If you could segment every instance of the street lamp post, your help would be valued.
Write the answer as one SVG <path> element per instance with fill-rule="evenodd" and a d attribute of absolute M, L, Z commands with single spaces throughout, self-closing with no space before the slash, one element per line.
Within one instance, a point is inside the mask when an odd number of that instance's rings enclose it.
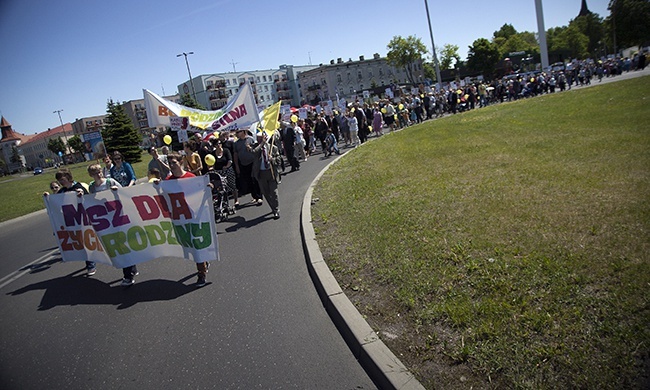
<path fill-rule="evenodd" d="M 195 102 L 197 102 L 198 103 L 194 86 L 190 70 L 189 63 L 187 57 L 189 55 L 194 54 L 193 52 L 189 52 L 187 53 L 183 52 L 183 53 L 177 55 L 177 57 L 184 56 L 188 72 L 189 79 L 191 86 L 193 95 Z"/>
<path fill-rule="evenodd" d="M 60 110 L 56 110 L 52 112 L 57 114 L 59 114 L 58 115 L 62 129 L 64 138 L 65 139 L 64 150 L 66 152 L 62 158 L 63 163 L 65 166 L 65 154 L 67 154 L 68 142 L 67 136 L 65 130 L 60 113 L 64 110 L 61 109 Z"/>

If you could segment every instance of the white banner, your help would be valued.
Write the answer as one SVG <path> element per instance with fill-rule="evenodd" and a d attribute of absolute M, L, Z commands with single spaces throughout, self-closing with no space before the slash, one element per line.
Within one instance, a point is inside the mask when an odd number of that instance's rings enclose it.
<path fill-rule="evenodd" d="M 177 116 L 190 118 L 190 125 L 202 129 L 211 128 L 212 131 L 223 131 L 228 130 L 232 131 L 238 128 L 249 128 L 254 122 L 258 122 L 259 118 L 255 100 L 251 85 L 247 83 L 242 85 L 238 93 L 233 96 L 226 106 L 219 110 L 213 111 L 205 111 L 186 107 L 165 99 L 148 90 L 143 89 L 144 100 L 149 124 L 150 127 L 165 126 L 170 126 L 170 117 Z"/>
<path fill-rule="evenodd" d="M 73 191 L 44 197 L 49 217 L 64 261 L 93 261 L 112 265 L 121 268 L 166 256 L 190 259 L 198 263 L 219 260 L 218 246 L 211 191 L 208 186 L 209 176 L 201 176 L 194 178 L 162 181 L 158 184 L 149 183 L 91 194 L 80 197 Z"/>

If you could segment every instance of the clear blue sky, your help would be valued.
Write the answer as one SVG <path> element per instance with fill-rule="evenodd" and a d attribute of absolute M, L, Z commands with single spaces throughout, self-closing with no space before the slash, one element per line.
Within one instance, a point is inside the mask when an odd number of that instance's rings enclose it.
<path fill-rule="evenodd" d="M 0 111 L 19 133 L 34 134 L 60 125 L 58 117 L 53 111 L 61 109 L 64 124 L 83 117 L 106 114 L 106 100 L 124 101 L 141 99 L 143 88 L 170 95 L 188 78 L 186 65 L 179 53 L 194 51 L 188 58 L 193 76 L 232 71 L 234 61 L 237 71 L 271 69 L 283 64 L 301 65 L 326 63 L 337 58 L 356 60 L 361 54 L 370 59 L 374 53 L 386 56 L 386 46 L 393 37 L 415 35 L 430 49 L 431 43 L 423 0 L 340 0 L 299 2 L 292 8 L 283 7 L 281 2 L 256 0 L 232 0 L 212 1 L 196 0 L 176 1 L 0 0 L 0 46 L 2 53 L 0 64 Z M 460 57 L 466 57 L 468 47 L 477 38 L 490 38 L 505 23 L 511 23 L 517 31 L 537 31 L 534 0 L 464 0 L 446 1 L 428 0 L 436 48 L 450 43 L 459 46 Z M 578 14 L 582 0 L 543 0 L 545 28 L 564 26 Z M 607 0 L 587 0 L 589 9 L 604 18 L 608 15 Z"/>

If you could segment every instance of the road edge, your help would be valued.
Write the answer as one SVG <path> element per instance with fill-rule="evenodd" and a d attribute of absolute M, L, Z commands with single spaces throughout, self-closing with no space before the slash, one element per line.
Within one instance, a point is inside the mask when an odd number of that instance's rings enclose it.
<path fill-rule="evenodd" d="M 343 156 L 339 156 L 320 171 L 311 183 L 303 198 L 301 214 L 301 235 L 309 272 L 321 300 L 330 317 L 353 353 L 373 382 L 381 389 L 422 390 L 425 389 L 414 376 L 382 341 L 345 294 L 334 277 L 324 260 L 315 236 L 315 232 L 312 223 L 311 211 L 313 190 L 320 179 L 330 166 Z"/>

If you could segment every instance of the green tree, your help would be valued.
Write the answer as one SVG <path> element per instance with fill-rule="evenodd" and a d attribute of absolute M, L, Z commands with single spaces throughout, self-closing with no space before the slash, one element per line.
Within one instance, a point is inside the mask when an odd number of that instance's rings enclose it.
<path fill-rule="evenodd" d="M 502 38 L 507 41 L 511 36 L 518 34 L 515 28 L 510 24 L 504 24 L 501 28 L 493 33 L 493 39 Z"/>
<path fill-rule="evenodd" d="M 185 94 L 181 96 L 180 104 L 187 107 L 202 110 L 206 110 L 206 108 L 204 107 L 196 101 L 193 97 L 188 94 Z"/>
<path fill-rule="evenodd" d="M 403 68 L 406 72 L 407 78 L 411 84 L 415 84 L 415 80 L 413 74 L 414 67 L 418 61 L 421 61 L 427 50 L 421 39 L 414 36 L 409 36 L 406 38 L 399 36 L 394 36 L 387 46 L 388 51 L 387 56 L 387 63 L 397 68 Z"/>
<path fill-rule="evenodd" d="M 13 144 L 12 149 L 11 160 L 9 160 L 13 163 L 17 163 L 21 162 L 21 160 L 19 152 L 16 146 L 14 145 Z"/>
<path fill-rule="evenodd" d="M 425 78 L 432 80 L 435 82 L 437 82 L 436 78 L 435 67 L 433 63 L 434 62 L 424 62 L 423 65 L 424 74 Z"/>
<path fill-rule="evenodd" d="M 66 149 L 65 145 L 61 137 L 57 137 L 59 138 L 53 138 L 49 139 L 47 147 L 50 151 L 57 155 L 59 154 L 59 152 L 63 154 L 65 153 Z"/>
<path fill-rule="evenodd" d="M 587 37 L 589 41 L 588 43 L 587 50 L 591 57 L 597 57 L 601 46 L 601 44 L 605 37 L 605 27 L 603 19 L 594 13 L 590 13 L 590 14 L 578 17 L 570 22 L 569 26 L 575 25 L 578 30 Z"/>
<path fill-rule="evenodd" d="M 610 0 L 608 7 L 611 15 L 606 19 L 606 23 L 615 38 L 617 49 L 636 45 L 640 46 L 645 42 L 650 41 L 650 2 L 647 0 Z"/>
<path fill-rule="evenodd" d="M 539 45 L 534 34 L 530 32 L 522 32 L 510 36 L 502 45 L 498 47 L 501 59 L 507 57 L 514 52 L 525 52 L 529 55 L 539 55 Z"/>
<path fill-rule="evenodd" d="M 441 57 L 440 62 L 440 68 L 444 70 L 446 69 L 450 69 L 454 66 L 460 64 L 460 56 L 458 53 L 459 48 L 457 45 L 449 44 L 445 44 L 440 52 Z"/>
<path fill-rule="evenodd" d="M 574 24 L 553 35 L 553 38 L 549 47 L 549 53 L 558 54 L 563 58 L 569 57 L 576 58 L 584 58 L 588 56 L 588 50 L 589 38 L 582 33 L 575 24 Z"/>
<path fill-rule="evenodd" d="M 495 44 L 484 38 L 479 38 L 473 42 L 473 45 L 469 47 L 467 62 L 467 66 L 472 70 L 481 72 L 485 77 L 490 78 L 493 74 L 500 57 L 499 56 L 499 50 Z"/>
<path fill-rule="evenodd" d="M 141 161 L 141 150 L 139 146 L 141 144 L 142 138 L 138 131 L 134 126 L 121 104 L 117 103 L 110 99 L 107 104 L 107 116 L 105 120 L 106 125 L 102 131 L 102 135 L 106 149 L 110 153 L 118 151 L 122 154 L 127 162 L 132 163 Z"/>
<path fill-rule="evenodd" d="M 68 145 L 73 151 L 77 153 L 81 156 L 83 156 L 83 152 L 85 151 L 85 147 L 83 142 L 79 136 L 78 135 L 74 135 L 68 139 Z"/>

